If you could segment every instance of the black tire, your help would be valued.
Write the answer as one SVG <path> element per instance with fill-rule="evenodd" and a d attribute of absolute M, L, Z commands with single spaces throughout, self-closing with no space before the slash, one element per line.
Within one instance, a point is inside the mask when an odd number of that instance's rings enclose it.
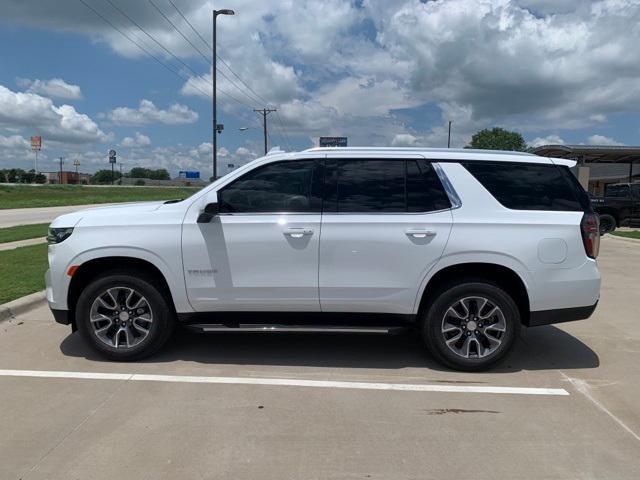
<path fill-rule="evenodd" d="M 421 319 L 421 332 L 428 349 L 438 362 L 455 370 L 468 371 L 481 371 L 486 370 L 497 364 L 512 348 L 518 335 L 521 324 L 520 316 L 518 308 L 511 296 L 503 289 L 487 280 L 481 279 L 469 279 L 462 283 L 452 284 L 442 288 L 425 310 Z M 460 332 L 459 342 L 467 342 L 474 341 L 473 336 L 478 337 L 477 342 L 489 343 L 489 338 L 475 325 L 482 324 L 473 321 L 473 325 L 463 320 L 465 331 L 461 327 L 452 332 L 444 333 L 445 317 L 451 306 L 458 305 L 461 300 L 474 302 L 479 306 L 479 300 L 468 300 L 478 296 L 491 302 L 484 308 L 491 309 L 491 304 L 498 307 L 501 313 L 500 324 L 505 326 L 505 332 L 489 331 L 489 335 L 500 335 L 500 344 L 492 351 L 474 343 L 470 358 L 454 352 L 447 344 L 447 340 L 451 341 Z M 496 325 L 495 318 L 486 322 L 485 331 L 490 329 L 487 325 Z M 478 356 L 478 350 L 482 348 L 485 352 L 490 351 L 484 356 Z M 465 340 L 465 335 L 469 335 L 472 340 Z M 472 355 L 475 348 L 476 356 Z M 447 317 L 455 320 L 457 317 Z M 447 321 L 447 326 L 452 322 Z M 458 341 L 452 345 L 458 345 Z"/>
<path fill-rule="evenodd" d="M 80 295 L 76 307 L 75 319 L 78 330 L 87 342 L 96 352 L 109 359 L 117 361 L 134 361 L 150 356 L 159 350 L 171 336 L 175 327 L 175 315 L 173 307 L 165 299 L 168 294 L 153 277 L 141 272 L 133 272 L 111 271 L 93 279 Z M 91 308 L 95 300 L 109 288 L 128 288 L 140 293 L 146 300 L 153 313 L 153 318 L 145 338 L 137 346 L 116 348 L 105 343 L 95 334 L 90 318 Z"/>
<path fill-rule="evenodd" d="M 603 235 L 615 231 L 617 224 L 615 217 L 609 214 L 599 214 L 600 228 L 600 235 Z"/>

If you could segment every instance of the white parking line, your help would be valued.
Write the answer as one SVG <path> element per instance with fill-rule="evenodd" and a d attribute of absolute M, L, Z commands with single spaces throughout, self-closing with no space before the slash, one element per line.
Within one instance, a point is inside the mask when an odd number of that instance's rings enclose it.
<path fill-rule="evenodd" d="M 352 382 L 342 381 L 324 381 L 297 379 L 234 377 L 203 376 L 163 375 L 111 373 L 53 371 L 13 370 L 0 370 L 0 377 L 70 378 L 74 379 L 109 380 L 141 381 L 218 384 L 285 386 L 374 390 L 386 390 L 420 392 L 474 393 L 497 394 L 546 395 L 565 396 L 569 394 L 565 389 L 516 387 L 484 386 L 475 386 L 385 383 Z"/>

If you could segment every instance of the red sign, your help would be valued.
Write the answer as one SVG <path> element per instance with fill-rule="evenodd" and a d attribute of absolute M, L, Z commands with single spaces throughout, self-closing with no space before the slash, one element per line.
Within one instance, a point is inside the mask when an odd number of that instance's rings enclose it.
<path fill-rule="evenodd" d="M 32 150 L 41 150 L 42 144 L 42 137 L 40 136 L 31 136 L 31 146 Z"/>

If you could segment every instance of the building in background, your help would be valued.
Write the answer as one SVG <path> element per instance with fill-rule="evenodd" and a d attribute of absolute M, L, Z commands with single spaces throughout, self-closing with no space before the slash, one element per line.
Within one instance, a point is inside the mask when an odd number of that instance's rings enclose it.
<path fill-rule="evenodd" d="M 626 182 L 632 183 L 640 180 L 640 146 L 559 145 L 544 145 L 534 149 L 533 153 L 541 156 L 571 159 L 578 161 L 577 176 L 583 187 L 595 195 L 603 195 L 606 184 Z"/>
<path fill-rule="evenodd" d="M 74 171 L 56 171 L 54 172 L 41 172 L 45 175 L 47 184 L 79 184 L 86 185 L 90 183 L 91 175 L 84 173 L 77 173 Z"/>

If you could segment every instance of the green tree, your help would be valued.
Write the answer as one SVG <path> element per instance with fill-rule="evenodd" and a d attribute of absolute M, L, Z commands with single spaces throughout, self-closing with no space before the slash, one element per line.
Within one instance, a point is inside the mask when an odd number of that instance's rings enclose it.
<path fill-rule="evenodd" d="M 111 184 L 112 180 L 112 170 L 103 169 L 96 172 L 91 178 L 91 183 L 96 184 Z M 120 179 L 120 172 L 116 171 L 113 174 L 113 179 L 117 181 Z"/>
<path fill-rule="evenodd" d="M 0 183 L 4 183 L 8 180 L 6 180 L 6 176 L 4 171 L 0 171 Z"/>
<path fill-rule="evenodd" d="M 34 178 L 34 182 L 38 184 L 42 184 L 46 183 L 46 177 L 44 174 L 40 173 L 37 173 Z"/>
<path fill-rule="evenodd" d="M 140 167 L 133 167 L 129 173 L 129 178 L 144 178 L 156 180 L 170 180 L 170 175 L 166 169 L 151 169 Z"/>
<path fill-rule="evenodd" d="M 514 151 L 526 151 L 528 147 L 524 139 L 520 133 L 503 129 L 503 128 L 496 127 L 492 129 L 484 129 L 473 135 L 470 145 L 466 148 Z"/>

